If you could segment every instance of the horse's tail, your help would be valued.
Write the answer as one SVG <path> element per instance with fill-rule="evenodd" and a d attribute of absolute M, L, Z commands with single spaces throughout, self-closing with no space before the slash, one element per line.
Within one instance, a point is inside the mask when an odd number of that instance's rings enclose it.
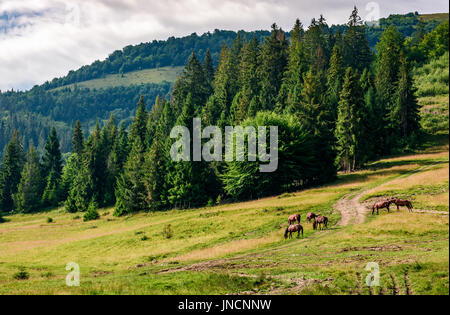
<path fill-rule="evenodd" d="M 284 237 L 287 238 L 288 232 L 289 227 L 287 228 L 286 228 L 285 232 Z"/>
<path fill-rule="evenodd" d="M 303 227 L 301 225 L 300 228 L 302 236 L 303 238 Z"/>
<path fill-rule="evenodd" d="M 328 218 L 326 217 L 325 217 L 324 221 L 324 225 L 327 229 Z"/>

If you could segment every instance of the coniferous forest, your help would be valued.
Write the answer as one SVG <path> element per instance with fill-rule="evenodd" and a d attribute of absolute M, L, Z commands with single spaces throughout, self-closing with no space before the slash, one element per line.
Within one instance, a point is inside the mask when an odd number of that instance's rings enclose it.
<path fill-rule="evenodd" d="M 250 38 L 238 34 L 231 44 L 222 46 L 216 63 L 210 52 L 192 52 L 182 73 L 174 85 L 170 97 L 163 97 L 170 87 L 151 87 L 162 90 L 144 92 L 136 87 L 135 94 L 126 96 L 137 102 L 136 114 L 129 126 L 112 115 L 105 124 L 98 123 L 90 134 L 77 120 L 73 133 L 71 154 L 63 161 L 57 126 L 50 126 L 41 154 L 17 132 L 13 132 L 3 154 L 0 171 L 0 212 L 14 211 L 28 213 L 63 204 L 68 212 L 83 212 L 86 220 L 98 218 L 96 208 L 114 205 L 114 214 L 119 216 L 141 211 L 151 211 L 212 205 L 223 201 L 252 199 L 323 184 L 334 180 L 338 171 L 351 172 L 379 157 L 409 150 L 419 145 L 423 134 L 419 120 L 419 108 L 412 76 L 412 68 L 448 53 L 448 22 L 427 33 L 424 29 L 406 38 L 393 25 L 384 29 L 375 48 L 371 48 L 366 26 L 354 8 L 345 27 L 335 29 L 328 26 L 324 17 L 313 19 L 308 29 L 298 20 L 288 33 L 274 24 L 266 37 L 254 35 Z M 233 126 L 279 126 L 279 148 L 278 169 L 272 173 L 259 173 L 258 162 L 174 162 L 168 154 L 174 141 L 169 135 L 173 125 L 191 126 L 193 117 L 201 117 L 202 125 Z M 59 112 L 52 115 L 68 115 L 80 120 L 86 117 L 76 117 L 78 112 Z M 149 100 L 148 94 L 162 95 Z"/>

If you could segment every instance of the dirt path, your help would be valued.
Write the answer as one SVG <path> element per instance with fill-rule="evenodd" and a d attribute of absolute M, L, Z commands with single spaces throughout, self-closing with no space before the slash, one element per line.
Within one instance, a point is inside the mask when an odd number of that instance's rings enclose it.
<path fill-rule="evenodd" d="M 341 213 L 341 218 L 337 225 L 340 226 L 346 226 L 352 223 L 356 224 L 360 224 L 364 222 L 366 214 L 369 212 L 369 209 L 363 204 L 358 201 L 362 196 L 369 191 L 364 191 L 354 196 L 347 195 L 340 199 L 334 206 L 335 209 Z"/>
<path fill-rule="evenodd" d="M 345 196 L 338 201 L 334 206 L 335 209 L 340 212 L 341 216 L 340 221 L 336 224 L 339 226 L 346 226 L 350 224 L 359 224 L 363 223 L 365 219 L 367 214 L 371 211 L 369 205 L 358 202 L 364 195 L 369 194 L 378 187 L 375 187 L 370 189 L 362 191 L 355 195 L 351 194 Z M 449 215 L 450 212 L 429 210 L 416 209 L 412 211 L 415 213 L 425 213 L 434 214 Z M 396 212 L 395 204 L 392 209 L 395 209 Z M 425 168 L 429 168 L 429 166 Z M 394 178 L 393 180 L 398 178 Z"/>

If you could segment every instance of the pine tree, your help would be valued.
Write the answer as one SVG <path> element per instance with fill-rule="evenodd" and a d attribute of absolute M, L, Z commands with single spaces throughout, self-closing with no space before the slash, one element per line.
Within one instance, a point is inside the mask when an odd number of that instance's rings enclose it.
<path fill-rule="evenodd" d="M 76 212 L 83 212 L 87 211 L 90 203 L 95 196 L 95 191 L 91 173 L 89 171 L 87 158 L 84 158 L 81 166 L 78 170 L 74 178 L 73 184 L 65 204 L 66 211 L 73 213 Z"/>
<path fill-rule="evenodd" d="M 265 39 L 260 55 L 261 63 L 259 72 L 261 83 L 261 91 L 260 96 L 261 108 L 264 110 L 272 110 L 275 108 L 276 102 L 281 86 L 288 59 L 288 44 L 284 32 L 278 28 L 276 24 L 272 24 L 272 29 L 271 36 Z"/>
<path fill-rule="evenodd" d="M 163 142 L 163 138 L 160 134 L 161 129 L 159 129 L 149 150 L 145 155 L 145 176 L 144 181 L 146 189 L 146 202 L 149 208 L 153 210 L 160 210 L 163 206 L 163 192 L 165 185 L 166 157 L 165 147 Z"/>
<path fill-rule="evenodd" d="M 145 147 L 147 136 L 147 129 L 148 113 L 146 107 L 143 96 L 141 94 L 138 104 L 137 103 L 136 115 L 130 127 L 129 138 L 132 143 L 136 137 L 139 137 L 141 142 Z"/>
<path fill-rule="evenodd" d="M 41 167 L 37 153 L 33 145 L 30 147 L 23 170 L 21 174 L 21 179 L 17 191 L 13 196 L 15 206 L 18 212 L 27 213 L 34 211 L 38 211 L 41 205 L 42 184 Z"/>
<path fill-rule="evenodd" d="M 359 77 L 357 71 L 353 71 L 351 68 L 347 68 L 342 90 L 340 95 L 340 99 L 338 109 L 338 116 L 335 133 L 337 141 L 338 160 L 343 170 L 349 172 L 354 170 L 360 165 L 361 149 L 361 131 L 364 103 L 362 89 L 359 82 Z"/>
<path fill-rule="evenodd" d="M 303 83 L 303 76 L 307 69 L 307 62 L 305 54 L 303 38 L 304 36 L 304 31 L 301 22 L 297 19 L 293 29 L 291 32 L 291 43 L 289 47 L 287 69 L 284 75 L 283 82 L 278 97 L 276 109 L 279 112 L 283 112 L 286 107 L 288 111 L 292 111 L 294 104 L 298 103 L 302 85 Z"/>
<path fill-rule="evenodd" d="M 311 70 L 305 75 L 303 87 L 301 93 L 301 99 L 296 114 L 304 130 L 308 132 L 313 141 L 314 153 L 316 157 L 316 169 L 315 176 L 310 178 L 310 182 L 322 183 L 333 179 L 336 175 L 336 170 L 334 166 L 336 155 L 334 148 L 335 139 L 333 133 L 334 122 L 332 113 L 326 101 L 326 88 L 322 73 L 316 74 Z"/>
<path fill-rule="evenodd" d="M 403 138 L 403 141 L 407 142 L 409 137 L 414 134 L 417 136 L 420 131 L 420 124 L 419 107 L 416 95 L 416 90 L 413 85 L 413 79 L 412 79 L 408 63 L 402 53 L 400 60 L 399 79 L 395 96 L 395 101 L 393 109 L 389 113 L 388 117 L 390 124 L 390 128 L 394 130 L 399 130 L 395 134 Z"/>
<path fill-rule="evenodd" d="M 43 158 L 43 171 L 46 177 L 50 174 L 52 170 L 55 174 L 56 178 L 60 178 L 62 173 L 62 157 L 60 149 L 60 145 L 56 130 L 54 127 L 52 127 L 47 141 L 45 145 Z"/>
<path fill-rule="evenodd" d="M 147 195 L 144 178 L 145 178 L 145 172 L 144 165 L 145 161 L 144 146 L 140 137 L 136 137 L 134 140 L 131 151 L 125 164 L 123 173 L 117 178 L 116 201 L 114 212 L 114 216 L 120 216 L 139 211 L 147 210 L 148 209 L 146 201 Z"/>
<path fill-rule="evenodd" d="M 0 211 L 6 212 L 14 209 L 14 205 L 12 197 L 17 191 L 17 189 L 21 176 L 21 174 L 25 161 L 23 148 L 19 138 L 19 133 L 15 131 L 5 149 L 5 151 L 0 169 Z"/>
<path fill-rule="evenodd" d="M 355 6 L 349 18 L 348 25 L 347 23 L 348 28 L 344 35 L 343 41 L 344 45 L 344 53 L 343 53 L 346 66 L 351 67 L 360 71 L 370 66 L 372 56 L 371 53 L 370 48 L 366 34 L 366 27 L 360 16 L 358 14 L 358 10 Z"/>
<path fill-rule="evenodd" d="M 72 141 L 72 152 L 76 153 L 80 156 L 83 151 L 84 147 L 84 137 L 80 121 L 78 120 L 77 119 L 74 129 Z"/>
<path fill-rule="evenodd" d="M 380 113 L 383 118 L 388 117 L 388 113 L 392 111 L 395 108 L 396 98 L 395 98 L 399 76 L 400 64 L 400 59 L 403 49 L 403 40 L 401 35 L 393 26 L 389 26 L 381 35 L 380 41 L 377 45 L 377 56 L 375 80 L 375 85 L 377 97 L 377 101 L 381 106 Z M 388 154 L 396 141 L 396 139 L 392 137 L 392 133 L 387 126 L 383 136 L 383 146 L 387 150 L 383 154 Z M 382 125 L 389 126 L 389 121 L 385 121 Z"/>
<path fill-rule="evenodd" d="M 213 90 L 213 86 L 212 86 L 214 79 L 214 66 L 210 51 L 208 48 L 202 65 L 203 69 L 204 76 L 206 81 L 208 90 L 207 94 L 212 94 Z"/>
<path fill-rule="evenodd" d="M 343 62 L 343 58 L 338 44 L 336 44 L 333 49 L 332 55 L 330 59 L 330 66 L 327 72 L 327 101 L 330 112 L 332 116 L 332 120 L 335 121 L 337 118 L 337 108 L 339 100 L 339 95 L 341 91 L 342 87 L 342 83 L 345 72 Z"/>
<path fill-rule="evenodd" d="M 175 111 L 175 115 L 179 115 L 181 112 L 185 101 L 188 94 L 191 94 L 192 100 L 196 107 L 196 110 L 200 113 L 202 108 L 206 103 L 211 91 L 205 78 L 202 66 L 198 60 L 195 53 L 193 52 L 190 57 L 186 66 L 182 74 L 174 85 L 173 100 L 173 106 Z"/>

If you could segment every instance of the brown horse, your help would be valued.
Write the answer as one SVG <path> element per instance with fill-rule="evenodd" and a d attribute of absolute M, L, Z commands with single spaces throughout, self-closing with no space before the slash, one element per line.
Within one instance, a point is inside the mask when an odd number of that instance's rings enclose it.
<path fill-rule="evenodd" d="M 393 201 L 388 200 L 386 201 L 382 201 L 375 203 L 372 207 L 372 215 L 373 215 L 376 208 L 377 212 L 377 216 L 379 213 L 379 209 L 381 209 L 386 208 L 388 212 L 390 211 L 389 207 L 392 202 Z"/>
<path fill-rule="evenodd" d="M 397 206 L 397 210 L 399 211 L 399 207 L 401 206 L 405 206 L 407 207 L 409 212 L 412 212 L 413 207 L 410 201 L 406 200 L 404 200 L 396 198 L 391 198 L 393 199 L 389 200 Z"/>
<path fill-rule="evenodd" d="M 300 224 L 296 224 L 294 225 L 290 225 L 290 226 L 286 228 L 285 232 L 284 237 L 286 240 L 288 238 L 288 234 L 289 234 L 289 238 L 293 238 L 292 237 L 292 233 L 294 232 L 298 232 L 298 238 L 300 235 L 300 231 L 302 234 L 302 238 L 303 236 L 303 228 Z"/>
<path fill-rule="evenodd" d="M 301 218 L 300 214 L 296 214 L 289 216 L 288 221 L 289 225 L 291 225 L 297 221 L 299 224 L 301 219 Z"/>
<path fill-rule="evenodd" d="M 310 221 L 313 220 L 317 217 L 317 215 L 311 212 L 308 213 L 306 218 L 308 222 L 312 222 Z"/>
<path fill-rule="evenodd" d="M 323 228 L 327 228 L 328 220 L 328 218 L 324 216 L 320 216 L 320 215 L 314 219 L 313 228 L 315 230 L 316 230 L 318 226 L 321 231 Z"/>

